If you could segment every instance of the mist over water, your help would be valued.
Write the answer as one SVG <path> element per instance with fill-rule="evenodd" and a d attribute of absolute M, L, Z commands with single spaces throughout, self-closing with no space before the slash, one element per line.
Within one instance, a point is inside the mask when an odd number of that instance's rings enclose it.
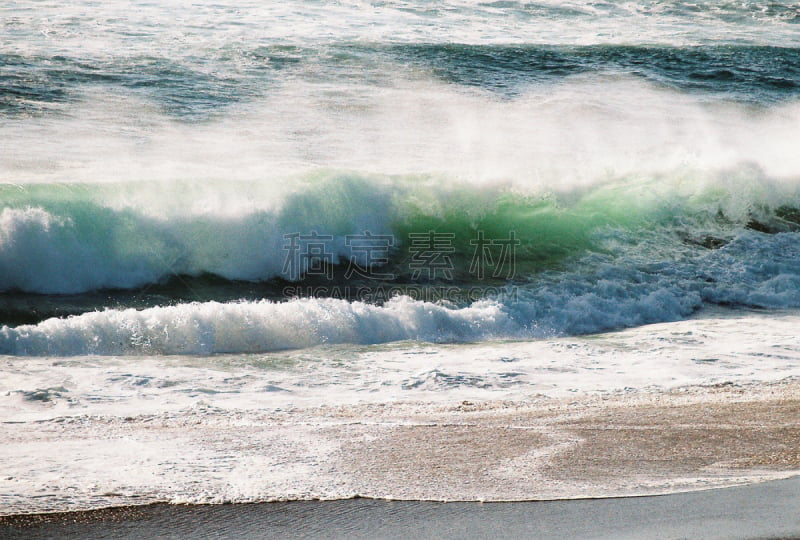
<path fill-rule="evenodd" d="M 323 236 L 326 262 L 340 268 L 327 289 L 365 283 L 340 281 L 346 265 L 366 264 L 386 276 L 408 290 L 422 284 L 413 235 L 448 234 L 446 273 L 426 272 L 433 283 L 465 290 L 485 282 L 475 274 L 476 238 L 516 239 L 512 270 L 491 276 L 491 291 L 514 289 L 514 301 L 487 294 L 507 322 L 488 321 L 475 334 L 446 330 L 473 301 L 431 307 L 449 322 L 432 333 L 424 326 L 392 338 L 360 330 L 347 339 L 323 332 L 309 343 L 352 340 L 368 343 L 396 339 L 482 339 L 485 335 L 516 338 L 591 332 L 685 317 L 707 304 L 798 308 L 794 284 L 800 162 L 794 149 L 800 137 L 800 65 L 796 38 L 797 9 L 791 3 L 495 3 L 449 2 L 441 4 L 291 2 L 279 5 L 237 2 L 193 7 L 163 3 L 56 6 L 45 2 L 32 9 L 14 3 L 5 7 L 0 45 L 4 150 L 0 166 L 0 285 L 8 313 L 19 319 L 18 295 L 94 295 L 103 290 L 161 291 L 143 304 L 156 310 L 162 298 L 176 310 L 219 312 L 214 332 L 227 336 L 224 311 L 302 310 L 297 300 L 277 307 L 248 292 L 241 304 L 185 304 L 165 283 L 212 279 L 228 292 L 205 291 L 195 297 L 227 301 L 248 283 L 295 283 L 313 295 L 320 278 L 303 288 L 312 267 L 289 265 L 290 236 Z M 117 350 L 144 351 L 124 329 L 110 349 L 89 340 L 107 321 L 139 315 L 118 302 L 102 305 L 93 300 L 85 305 L 114 310 L 57 322 L 77 333 L 75 346 L 52 343 L 28 349 L 29 331 L 6 327 L 4 350 L 113 354 Z M 352 238 L 367 234 L 389 239 L 377 266 L 352 248 Z M 225 345 L 224 352 L 297 346 L 267 337 L 253 344 Z M 318 306 L 334 320 L 354 309 L 346 299 Z M 173 311 L 151 312 L 167 328 L 183 328 Z M 148 344 L 160 341 L 146 325 L 139 330 Z M 376 318 L 387 309 L 378 303 L 364 308 Z M 158 351 L 195 351 L 164 342 Z"/>

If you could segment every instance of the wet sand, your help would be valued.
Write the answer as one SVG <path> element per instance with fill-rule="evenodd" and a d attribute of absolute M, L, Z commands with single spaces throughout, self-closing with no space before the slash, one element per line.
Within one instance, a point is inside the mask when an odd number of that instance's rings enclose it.
<path fill-rule="evenodd" d="M 598 398 L 524 406 L 516 404 L 466 404 L 419 419 L 411 425 L 394 424 L 362 425 L 345 443 L 340 464 L 358 479 L 357 494 L 380 498 L 495 501 L 643 495 L 736 484 L 748 479 L 767 479 L 800 470 L 800 397 L 797 382 L 745 388 L 732 387 Z"/>
<path fill-rule="evenodd" d="M 5 538 L 230 538 L 497 538 L 695 538 L 716 539 L 761 538 L 800 538 L 800 477 L 745 486 L 660 496 L 600 499 L 504 503 L 445 503 L 410 501 L 388 501 L 365 499 L 222 505 L 172 505 L 160 504 L 61 514 L 0 517 L 0 534 Z"/>

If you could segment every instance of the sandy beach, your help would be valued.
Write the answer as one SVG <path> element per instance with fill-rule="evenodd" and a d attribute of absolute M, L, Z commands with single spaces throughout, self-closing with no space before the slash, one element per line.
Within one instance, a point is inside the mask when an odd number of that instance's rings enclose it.
<path fill-rule="evenodd" d="M 361 499 L 229 505 L 156 505 L 116 508 L 89 512 L 0 518 L 0 530 L 6 538 L 136 538 L 147 537 L 174 538 L 200 537 L 209 538 L 398 538 L 403 537 L 430 538 L 566 538 L 704 538 L 713 539 L 764 538 L 797 538 L 800 533 L 800 478 L 744 486 L 663 496 L 561 501 L 504 503 L 444 503 Z"/>
<path fill-rule="evenodd" d="M 676 392 L 528 404 L 463 404 L 415 419 L 415 424 L 365 421 L 343 429 L 344 438 L 340 466 L 352 474 L 358 495 L 381 498 L 443 500 L 520 500 L 641 495 L 734 484 L 744 480 L 772 478 L 800 471 L 800 404 L 796 382 L 771 386 Z M 384 411 L 379 417 L 391 417 L 391 411 Z"/>

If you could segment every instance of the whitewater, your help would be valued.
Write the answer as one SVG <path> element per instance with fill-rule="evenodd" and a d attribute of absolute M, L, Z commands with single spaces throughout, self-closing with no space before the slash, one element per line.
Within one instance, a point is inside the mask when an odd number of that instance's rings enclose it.
<path fill-rule="evenodd" d="M 399 424 L 448 404 L 623 396 L 729 385 L 783 384 L 800 376 L 800 141 L 800 9 L 792 2 L 573 1 L 511 2 L 256 2 L 224 0 L 212 4 L 176 2 L 6 2 L 0 9 L 0 405 L 4 424 L 0 513 L 57 510 L 157 501 L 224 502 L 353 496 L 351 487 L 307 488 L 336 441 L 319 435 L 336 422 L 307 411 L 336 406 L 355 417 L 378 405 L 407 407 Z M 286 477 L 262 482 L 246 471 L 260 459 L 243 451 L 222 460 L 213 425 L 255 425 L 274 412 L 287 427 L 279 436 L 316 449 L 306 465 L 294 464 Z M 192 467 L 183 462 L 180 430 L 161 442 L 139 437 L 152 420 L 199 424 Z M 136 482 L 111 455 L 127 421 L 142 457 Z M 276 464 L 296 451 L 259 439 L 255 445 Z M 54 441 L 35 445 L 53 425 L 72 444 L 60 460 Z M 80 462 L 117 463 L 86 473 Z M 40 466 L 23 457 L 30 451 L 46 460 Z M 203 471 L 226 470 L 231 482 Z"/>

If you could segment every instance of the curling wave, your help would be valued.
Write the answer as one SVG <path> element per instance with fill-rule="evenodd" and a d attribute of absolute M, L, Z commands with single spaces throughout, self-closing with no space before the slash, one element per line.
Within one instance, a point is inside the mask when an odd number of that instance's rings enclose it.
<path fill-rule="evenodd" d="M 800 221 L 798 186 L 771 181 L 756 168 L 747 166 L 714 175 L 688 174 L 626 178 L 559 194 L 507 185 L 479 185 L 459 183 L 436 177 L 390 177 L 329 173 L 305 179 L 300 188 L 278 199 L 246 192 L 256 184 L 236 184 L 231 190 L 241 189 L 252 204 L 251 208 L 205 212 L 178 211 L 155 213 L 145 205 L 123 205 L 118 202 L 120 186 L 42 185 L 0 187 L 5 206 L 0 213 L 0 291 L 17 290 L 33 293 L 78 293 L 105 288 L 135 288 L 165 281 L 171 277 L 212 274 L 228 280 L 264 281 L 276 278 L 300 280 L 311 262 L 305 258 L 292 268 L 286 264 L 291 252 L 291 234 L 300 235 L 309 243 L 313 233 L 323 238 L 327 264 L 341 265 L 352 260 L 362 265 L 370 264 L 368 251 L 352 249 L 347 236 L 369 234 L 387 236 L 385 257 L 378 262 L 389 265 L 400 280 L 409 281 L 409 236 L 430 231 L 447 235 L 455 279 L 471 280 L 468 270 L 474 260 L 476 235 L 480 232 L 486 238 L 507 238 L 512 231 L 520 242 L 515 254 L 515 277 L 522 279 L 593 253 L 611 253 L 622 244 L 642 246 L 645 238 L 657 238 L 661 245 L 654 255 L 681 251 L 693 243 L 698 248 L 725 244 L 747 228 L 773 233 L 795 231 Z M 122 187 L 138 195 L 154 191 L 153 184 L 134 184 Z M 606 233 L 610 230 L 622 231 L 611 241 Z M 309 251 L 308 245 L 298 245 L 295 250 Z"/>

